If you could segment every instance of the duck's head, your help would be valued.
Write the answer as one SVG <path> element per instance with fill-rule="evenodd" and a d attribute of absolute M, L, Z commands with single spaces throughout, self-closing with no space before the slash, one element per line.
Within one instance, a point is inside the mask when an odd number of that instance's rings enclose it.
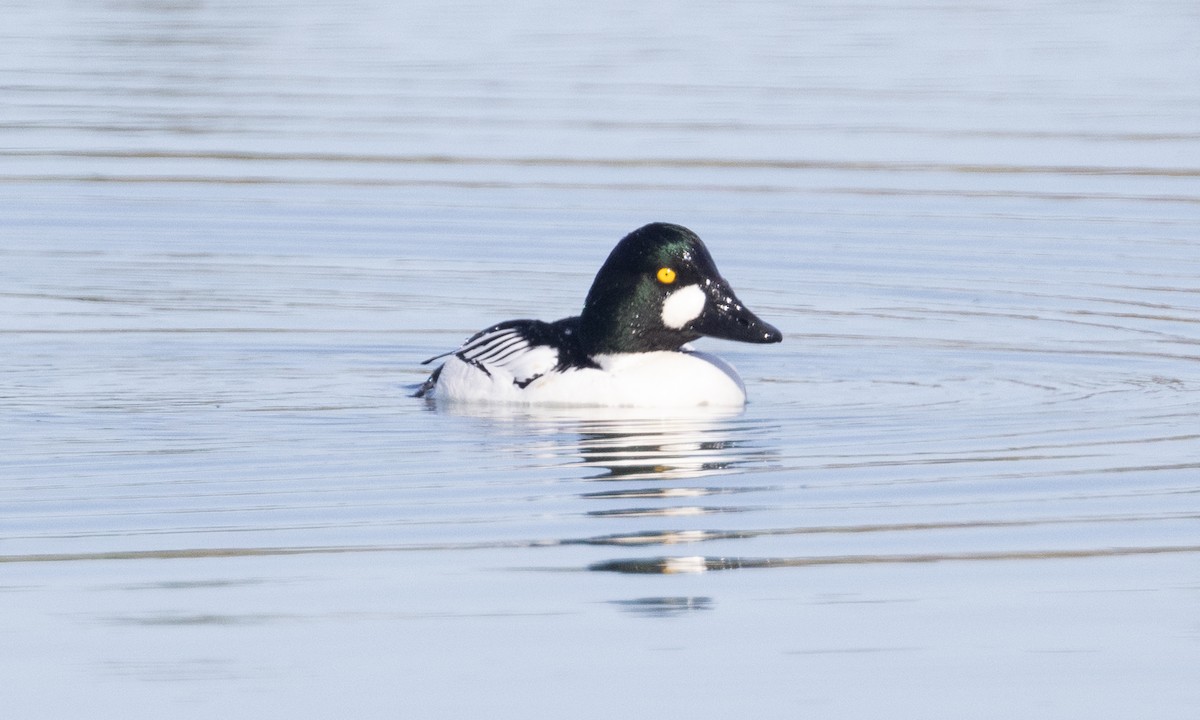
<path fill-rule="evenodd" d="M 587 297 L 581 317 L 581 336 L 592 353 L 646 352 L 660 350 L 677 350 L 684 344 L 703 336 L 753 343 L 773 343 L 782 341 L 782 335 L 776 328 L 762 321 L 739 301 L 726 280 L 720 275 L 710 254 L 698 236 L 683 226 L 663 223 L 652 223 L 632 232 L 619 242 L 597 274 Z"/>

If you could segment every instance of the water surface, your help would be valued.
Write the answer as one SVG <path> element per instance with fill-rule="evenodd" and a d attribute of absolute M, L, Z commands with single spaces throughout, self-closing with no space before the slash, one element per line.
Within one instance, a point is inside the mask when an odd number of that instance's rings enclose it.
<path fill-rule="evenodd" d="M 355 2 L 337 5 L 263 3 L 8 3 L 0 36 L 0 337 L 0 538 L 4 703 L 11 717 L 289 716 L 430 717 L 794 716 L 1190 717 L 1200 699 L 1193 676 L 1200 656 L 1200 424 L 1200 95 L 1199 14 L 1191 3 L 1039 8 L 931 3 L 567 6 Z M 452 408 L 408 397 L 429 370 L 419 364 L 499 319 L 575 315 L 596 269 L 623 233 L 657 219 L 696 229 L 743 301 L 786 333 L 780 346 L 700 342 L 741 370 L 751 402 L 737 415 Z"/>

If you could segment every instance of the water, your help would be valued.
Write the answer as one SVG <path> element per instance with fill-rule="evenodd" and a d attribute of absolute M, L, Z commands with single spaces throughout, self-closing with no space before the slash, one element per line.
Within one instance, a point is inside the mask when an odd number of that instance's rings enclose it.
<path fill-rule="evenodd" d="M 1200 576 L 1200 379 L 1200 58 L 1193 47 L 1200 16 L 1191 2 L 1013 7 L 981 3 L 542 5 L 359 3 L 5 3 L 0 38 L 0 335 L 0 585 L 5 717 L 607 717 L 629 715 L 796 717 L 1191 717 L 1198 702 Z M 735 415 L 453 410 L 407 397 L 428 370 L 418 363 L 501 318 L 576 314 L 592 275 L 620 235 L 652 219 L 679 222 L 699 231 L 743 301 L 786 334 L 781 346 L 700 343 L 741 369 L 751 404 Z"/>

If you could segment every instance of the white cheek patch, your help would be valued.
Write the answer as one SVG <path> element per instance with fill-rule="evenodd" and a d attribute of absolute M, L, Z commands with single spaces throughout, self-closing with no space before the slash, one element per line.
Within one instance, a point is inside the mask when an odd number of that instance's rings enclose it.
<path fill-rule="evenodd" d="M 681 288 L 668 295 L 663 304 L 661 316 L 664 325 L 669 328 L 678 330 L 683 328 L 686 324 L 696 319 L 704 309 L 706 301 L 706 295 L 699 285 L 693 284 Z"/>

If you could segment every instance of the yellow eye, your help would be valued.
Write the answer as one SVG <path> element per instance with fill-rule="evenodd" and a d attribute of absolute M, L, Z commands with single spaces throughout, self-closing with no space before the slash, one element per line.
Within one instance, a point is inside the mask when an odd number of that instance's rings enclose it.
<path fill-rule="evenodd" d="M 659 282 L 666 284 L 670 284 L 674 282 L 676 278 L 676 272 L 672 269 L 668 267 L 662 267 L 657 272 L 656 276 Z"/>

